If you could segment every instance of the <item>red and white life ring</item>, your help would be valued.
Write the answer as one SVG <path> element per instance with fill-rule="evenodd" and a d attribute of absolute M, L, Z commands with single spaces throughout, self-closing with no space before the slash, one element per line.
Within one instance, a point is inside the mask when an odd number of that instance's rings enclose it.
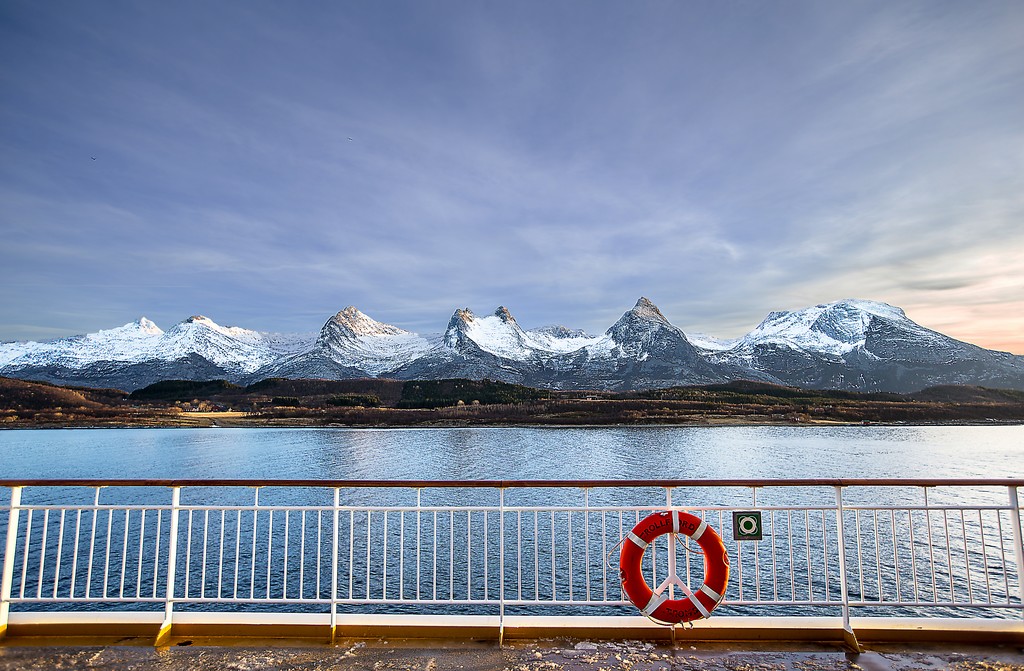
<path fill-rule="evenodd" d="M 710 613 L 723 600 L 729 576 L 729 560 L 722 538 L 703 520 L 687 512 L 675 511 L 656 513 L 648 516 L 635 525 L 623 541 L 620 557 L 620 575 L 623 589 L 631 602 L 647 617 L 669 625 L 709 617 Z M 656 593 L 646 582 L 641 572 L 641 560 L 648 545 L 658 537 L 667 533 L 680 533 L 688 536 L 698 543 L 704 555 L 704 580 L 702 586 L 691 592 L 676 576 L 669 576 Z M 688 595 L 681 599 L 669 599 L 667 586 L 670 582 L 680 586 Z"/>

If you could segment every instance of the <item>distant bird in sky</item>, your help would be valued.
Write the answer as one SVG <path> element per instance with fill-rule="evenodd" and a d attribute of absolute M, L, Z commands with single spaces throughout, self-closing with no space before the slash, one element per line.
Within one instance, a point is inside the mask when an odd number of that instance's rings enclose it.
<path fill-rule="evenodd" d="M 346 138 L 350 141 L 353 141 L 353 138 L 351 137 Z"/>
<path fill-rule="evenodd" d="M 97 160 L 96 157 L 90 157 L 92 161 L 93 159 L 94 161 Z"/>

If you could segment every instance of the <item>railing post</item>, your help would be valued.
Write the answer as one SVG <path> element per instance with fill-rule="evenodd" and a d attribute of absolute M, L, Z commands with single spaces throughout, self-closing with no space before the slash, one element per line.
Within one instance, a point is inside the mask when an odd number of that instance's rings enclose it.
<path fill-rule="evenodd" d="M 504 504 L 505 496 L 505 488 L 499 488 L 499 602 L 499 647 L 503 645 L 504 625 L 505 595 L 505 531 L 504 526 L 505 508 Z"/>
<path fill-rule="evenodd" d="M 850 621 L 850 611 L 846 564 L 844 524 L 844 510 L 842 492 L 842 486 L 835 486 L 838 554 L 839 571 L 842 605 L 842 615 L 844 634 L 844 641 L 854 652 L 858 653 L 862 651 Z"/>
<path fill-rule="evenodd" d="M 155 646 L 166 645 L 169 640 L 172 622 L 173 603 L 176 578 L 176 560 L 178 529 L 178 521 L 180 505 L 180 487 L 172 487 L 172 496 L 171 513 L 169 527 L 169 536 L 166 581 L 167 581 L 164 618 L 155 641 Z M 159 543 L 160 539 L 158 537 L 155 542 Z"/>
<path fill-rule="evenodd" d="M 0 641 L 6 636 L 8 625 L 15 559 L 15 553 L 20 511 L 22 487 L 16 486 L 11 488 L 10 505 L 3 566 L 0 584 Z"/>
<path fill-rule="evenodd" d="M 335 487 L 333 498 L 333 519 L 332 542 L 331 581 L 331 602 L 330 625 L 330 641 L 332 645 L 336 639 L 337 623 L 337 592 L 338 570 L 339 536 L 340 492 L 340 488 Z M 349 533 L 355 533 L 351 528 Z"/>
<path fill-rule="evenodd" d="M 1022 540 L 1021 515 L 1021 510 L 1018 497 L 1017 487 L 1012 485 L 1008 487 L 1009 495 L 1009 501 L 1013 517 L 1011 526 L 1012 530 L 1018 583 L 1018 596 L 1022 604 L 1024 604 L 1024 540 Z M 1020 612 L 1024 615 L 1024 609 Z"/>

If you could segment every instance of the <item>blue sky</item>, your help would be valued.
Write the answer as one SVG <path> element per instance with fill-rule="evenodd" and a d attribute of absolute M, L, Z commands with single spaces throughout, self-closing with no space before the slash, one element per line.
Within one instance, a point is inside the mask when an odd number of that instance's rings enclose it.
<path fill-rule="evenodd" d="M 257 330 L 310 331 L 349 303 L 376 318 L 419 332 L 439 331 L 457 306 L 484 313 L 503 303 L 525 327 L 559 323 L 600 333 L 644 294 L 682 329 L 737 337 L 770 312 L 850 297 L 889 301 L 921 324 L 978 344 L 1024 353 L 1024 6 L 1019 2 L 216 2 L 5 2 L 0 3 L 0 339 L 38 339 L 109 328 L 146 315 L 165 328 L 194 313 Z"/>

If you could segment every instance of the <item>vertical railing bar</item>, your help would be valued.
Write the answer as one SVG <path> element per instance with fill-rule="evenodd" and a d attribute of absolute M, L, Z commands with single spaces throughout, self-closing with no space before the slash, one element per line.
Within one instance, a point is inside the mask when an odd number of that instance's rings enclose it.
<path fill-rule="evenodd" d="M 822 545 L 824 574 L 825 580 L 825 598 L 826 602 L 831 602 L 831 590 L 829 564 L 829 552 L 827 551 L 828 543 L 828 535 L 827 537 L 828 526 L 826 520 L 826 509 L 821 509 L 823 545 Z"/>
<path fill-rule="evenodd" d="M 43 519 L 43 528 L 41 542 L 41 547 L 38 580 L 36 598 L 41 598 L 46 554 L 45 549 L 47 546 L 47 540 L 50 509 L 45 509 Z"/>
<path fill-rule="evenodd" d="M 504 624 L 505 596 L 505 492 L 504 488 L 499 488 L 499 601 L 499 645 L 503 642 Z"/>
<path fill-rule="evenodd" d="M 773 600 L 779 601 L 778 588 L 778 574 L 775 526 L 775 511 L 768 511 L 771 537 L 772 535 L 771 543 L 773 594 Z M 686 558 L 689 559 L 689 551 Z"/>
<path fill-rule="evenodd" d="M 57 598 L 59 585 L 60 571 L 62 560 L 64 535 L 65 533 L 66 509 L 62 509 L 59 522 L 58 535 L 58 547 L 55 561 L 54 584 L 52 598 Z M 140 556 L 141 558 L 141 549 Z"/>
<path fill-rule="evenodd" d="M 899 557 L 899 544 L 896 529 L 896 525 L 895 508 L 889 510 L 890 516 L 893 544 L 894 573 L 895 581 L 895 601 L 902 601 L 901 590 L 901 581 Z"/>
<path fill-rule="evenodd" d="M 574 583 L 573 566 L 573 549 L 572 520 L 572 510 L 567 510 L 567 528 L 568 556 L 568 585 L 569 601 L 573 601 Z"/>
<path fill-rule="evenodd" d="M 589 488 L 584 488 L 584 502 L 585 506 L 584 521 L 584 528 L 585 570 L 586 592 L 586 602 L 591 601 L 590 560 L 590 529 Z"/>
<path fill-rule="evenodd" d="M 437 584 L 438 580 L 437 567 L 437 552 L 438 548 L 437 543 L 437 509 L 432 512 L 432 578 L 431 582 L 432 586 L 432 600 L 437 600 Z"/>
<path fill-rule="evenodd" d="M 382 598 L 387 600 L 387 578 L 388 574 L 387 570 L 388 562 L 388 510 L 382 511 L 383 519 L 383 535 L 382 568 Z"/>
<path fill-rule="evenodd" d="M 189 595 L 189 591 L 191 567 L 192 534 L 193 518 L 193 510 L 189 508 L 187 518 L 186 541 L 186 552 L 184 578 L 184 585 L 183 598 L 187 599 Z"/>
<path fill-rule="evenodd" d="M 722 529 L 724 532 L 724 512 L 720 510 L 718 512 L 718 529 Z M 723 597 L 725 596 L 723 593 Z"/>
<path fill-rule="evenodd" d="M 79 549 L 82 511 L 79 507 L 76 512 L 76 518 L 72 556 L 72 564 L 70 586 L 69 596 L 74 599 L 75 593 L 75 587 L 77 576 L 77 568 Z"/>
<path fill-rule="evenodd" d="M 536 600 L 540 601 L 539 580 L 539 566 L 540 562 L 539 547 L 539 513 L 535 510 L 533 514 L 534 522 L 534 532 L 533 536 L 534 540 L 534 551 L 535 585 L 534 583 L 535 590 L 534 595 Z"/>
<path fill-rule="evenodd" d="M 108 586 L 110 553 L 112 541 L 112 520 L 114 513 L 114 508 L 107 509 L 108 517 L 104 566 L 103 591 L 102 598 L 106 599 L 108 595 Z"/>
<path fill-rule="evenodd" d="M 223 579 L 224 557 L 224 544 L 226 520 L 226 511 L 222 509 L 220 513 L 219 544 L 218 565 L 217 588 L 217 598 L 221 600 L 223 593 Z"/>
<path fill-rule="evenodd" d="M 371 594 L 371 528 L 372 524 L 371 519 L 371 512 L 368 508 L 366 512 L 366 522 L 367 526 L 366 533 L 366 543 L 367 547 L 366 556 L 366 598 L 369 599 Z"/>
<path fill-rule="evenodd" d="M 908 519 L 910 547 L 911 549 L 911 563 L 913 586 L 914 602 L 920 602 L 919 587 L 919 578 L 916 559 L 916 546 L 914 526 L 913 511 L 908 509 L 907 511 Z"/>
<path fill-rule="evenodd" d="M 91 583 L 91 579 L 93 571 L 95 544 L 97 520 L 100 492 L 101 487 L 96 487 L 92 512 L 90 536 L 89 557 L 87 567 L 85 594 L 86 599 L 90 599 Z"/>
<path fill-rule="evenodd" d="M 119 583 L 119 599 L 124 599 L 124 587 L 126 575 L 128 548 L 129 517 L 130 509 L 126 508 L 125 511 L 124 530 L 122 550 L 122 556 L 121 575 Z"/>
<path fill-rule="evenodd" d="M 964 553 L 966 578 L 968 589 L 968 602 L 973 604 L 974 602 L 970 560 L 968 548 L 968 538 L 966 526 L 966 522 L 964 509 L 960 507 L 961 528 L 963 539 L 963 547 Z"/>
<path fill-rule="evenodd" d="M 552 510 L 550 514 L 551 522 L 551 532 L 550 536 L 551 544 L 551 573 L 552 579 L 551 583 L 552 589 L 552 601 L 557 600 L 556 564 L 555 541 L 555 512 Z"/>
<path fill-rule="evenodd" d="M 162 524 L 162 509 L 157 509 L 157 520 L 155 536 L 154 578 L 153 593 L 153 597 L 156 598 L 158 592 L 159 570 L 160 566 L 159 561 L 161 532 Z"/>
<path fill-rule="evenodd" d="M 273 545 L 273 527 L 274 509 L 269 507 L 268 516 L 268 534 L 267 557 L 266 582 L 266 595 L 265 597 L 268 601 L 271 597 L 272 553 Z"/>
<path fill-rule="evenodd" d="M 467 510 L 467 526 L 466 541 L 467 549 L 466 553 L 467 567 L 467 587 L 466 591 L 467 595 L 466 599 L 469 600 L 472 598 L 471 593 L 471 567 L 472 563 L 471 550 L 471 511 Z"/>
<path fill-rule="evenodd" d="M 25 593 L 25 588 L 27 576 L 28 560 L 30 552 L 30 541 L 32 529 L 32 524 L 33 510 L 29 508 L 26 519 L 26 529 L 25 540 L 23 548 L 23 557 L 20 584 L 20 598 L 24 599 Z M 5 563 L 7 557 L 11 557 L 13 563 L 13 552 L 5 552 Z M 3 598 L 3 592 L 0 590 L 0 598 Z M 41 548 L 41 552 L 45 552 L 45 548 Z"/>
<path fill-rule="evenodd" d="M 290 526 L 290 517 L 291 511 L 285 509 L 284 513 L 285 517 L 284 532 L 283 559 L 282 584 L 282 598 L 287 600 L 288 579 L 287 581 L 289 552 L 288 551 Z"/>
<path fill-rule="evenodd" d="M 882 551 L 881 544 L 881 540 L 878 529 L 878 510 L 872 510 L 873 522 L 873 533 L 876 564 L 876 575 L 878 594 L 878 601 L 881 602 L 884 600 L 883 591 L 881 569 L 881 555 Z"/>
<path fill-rule="evenodd" d="M 145 521 L 147 512 L 144 508 L 141 512 L 140 521 L 139 548 L 136 576 L 136 591 L 135 598 L 141 598 L 141 584 L 143 569 L 143 561 L 145 530 Z M 58 549 L 58 561 L 59 563 L 60 552 Z M 54 591 L 54 596 L 56 596 L 56 587 Z"/>
<path fill-rule="evenodd" d="M 483 565 L 484 569 L 483 582 L 483 595 L 484 601 L 488 601 L 489 568 L 488 563 L 489 549 L 488 512 L 486 509 L 482 511 L 483 519 Z"/>
<path fill-rule="evenodd" d="M 354 518 L 354 510 L 349 510 L 349 573 L 348 578 L 349 588 L 348 595 L 350 599 L 354 598 L 354 573 L 355 569 L 354 554 L 354 539 L 355 535 Z M 319 587 L 318 592 L 319 595 Z"/>
<path fill-rule="evenodd" d="M 201 577 L 200 598 L 205 598 L 205 587 L 207 570 L 208 556 L 207 558 L 208 548 L 208 531 L 209 509 L 204 509 L 204 525 L 203 532 L 202 555 Z"/>
<path fill-rule="evenodd" d="M 455 539 L 454 518 L 455 512 L 453 508 L 449 512 L 449 527 L 450 525 L 449 537 L 449 600 L 454 601 L 455 597 L 454 584 L 454 551 Z"/>
<path fill-rule="evenodd" d="M 316 510 L 316 598 L 320 598 L 324 592 L 321 589 L 324 564 L 324 510 Z M 352 528 L 351 521 L 349 521 L 348 529 L 349 537 L 351 539 Z M 349 576 L 351 576 L 352 566 L 352 562 L 349 560 L 348 565 Z M 351 519 L 352 510 L 348 510 L 349 519 Z M 351 580 L 349 580 L 349 589 L 351 589 Z M 350 599 L 352 594 L 348 594 Z"/>
<path fill-rule="evenodd" d="M 240 542 L 242 509 L 236 511 L 236 526 L 235 559 L 234 566 L 232 598 L 238 598 L 238 587 L 240 568 Z"/>
<path fill-rule="evenodd" d="M 252 533 L 250 577 L 250 591 L 249 598 L 254 600 L 255 596 L 256 555 L 257 541 L 258 508 L 259 506 L 259 495 L 260 487 L 255 487 L 254 499 Z"/>
<path fill-rule="evenodd" d="M 404 566 L 405 546 L 404 541 L 405 521 L 405 512 L 403 509 L 400 513 L 399 556 L 399 599 L 404 601 Z"/>
<path fill-rule="evenodd" d="M 841 486 L 835 486 L 836 507 L 838 558 L 838 566 L 843 617 L 843 625 L 847 644 L 853 646 L 855 652 L 861 652 L 850 622 L 850 603 L 848 589 L 848 578 L 846 564 L 846 547 L 845 540 L 843 490 Z M 822 511 L 823 519 L 823 530 L 826 526 L 824 520 L 824 511 Z M 826 601 L 829 595 L 826 591 Z M 826 585 L 829 583 L 826 576 Z"/>
<path fill-rule="evenodd" d="M 984 530 L 985 526 L 981 509 L 977 510 L 979 530 L 983 562 L 983 570 L 985 578 L 986 594 L 986 601 L 990 602 L 994 601 L 992 592 L 989 567 L 988 550 L 985 538 L 985 534 Z"/>
<path fill-rule="evenodd" d="M 760 588 L 761 584 L 760 575 L 759 547 L 760 543 L 754 541 L 753 546 L 754 575 L 755 585 L 755 601 L 760 602 L 761 600 L 761 592 Z"/>
<path fill-rule="evenodd" d="M 5 547 L 2 569 L 2 577 L 0 577 L 0 640 L 6 637 L 8 626 L 13 579 L 19 520 L 23 487 L 19 486 L 12 486 L 10 496 Z"/>
<path fill-rule="evenodd" d="M 1013 538 L 1015 559 L 1017 572 L 1018 590 L 1018 598 L 1020 603 L 1024 604 L 1024 533 L 1022 533 L 1021 510 L 1018 497 L 1018 488 L 1015 484 L 1008 487 L 1009 493 L 1009 500 L 1012 517 L 1011 531 Z M 1009 591 L 1006 596 L 1009 602 Z M 1024 616 L 1024 610 L 1022 610 L 1022 616 Z"/>
<path fill-rule="evenodd" d="M 934 555 L 934 547 L 932 527 L 932 519 L 931 510 L 929 504 L 929 491 L 927 487 L 923 487 L 924 499 L 924 504 L 926 516 L 926 526 L 928 541 L 929 560 L 932 588 L 932 595 L 933 601 L 938 601 L 937 586 L 937 580 L 936 576 L 937 572 Z"/>
<path fill-rule="evenodd" d="M 602 600 L 607 602 L 607 557 L 608 553 L 607 548 L 607 527 L 606 512 L 602 509 L 601 514 L 602 548 L 601 559 L 602 573 Z"/>
<path fill-rule="evenodd" d="M 671 580 L 676 574 L 676 534 L 670 532 L 667 536 L 667 578 Z M 670 515 L 674 515 L 672 508 L 672 487 L 666 487 L 666 508 Z M 674 599 L 674 584 L 669 581 L 668 590 L 669 599 Z"/>
<path fill-rule="evenodd" d="M 850 628 L 849 615 L 849 599 L 847 585 L 847 576 L 844 519 L 843 491 L 841 486 L 835 486 L 836 508 L 837 534 L 840 591 L 843 609 L 843 622 L 845 630 Z M 823 518 L 823 529 L 825 524 Z M 826 576 L 826 585 L 828 581 Z"/>
<path fill-rule="evenodd" d="M 172 486 L 172 498 L 169 525 L 169 533 L 166 578 L 166 590 L 164 618 L 159 630 L 156 641 L 158 645 L 166 643 L 171 630 L 176 576 L 177 543 L 181 488 Z M 161 516 L 158 510 L 156 545 L 158 549 L 160 542 L 159 530 L 161 523 Z M 154 585 L 158 581 L 155 576 Z M 187 592 L 183 595 L 187 597 Z"/>
<path fill-rule="evenodd" d="M 743 542 L 736 542 L 737 566 L 737 581 L 738 601 L 744 601 L 743 566 Z M 808 561 L 808 571 L 810 571 L 810 564 Z"/>
<path fill-rule="evenodd" d="M 1008 605 L 1011 601 L 1009 582 L 1009 572 L 1006 567 L 1007 567 L 1006 547 L 1005 546 L 1001 511 L 996 511 L 997 526 L 999 534 L 999 539 L 1000 555 L 1004 585 L 1004 593 L 1006 596 L 1006 602 Z"/>
<path fill-rule="evenodd" d="M 806 553 L 805 558 L 807 567 L 808 585 L 808 600 L 812 602 L 814 598 L 813 581 L 813 565 L 811 561 L 810 536 L 811 535 L 809 515 L 809 511 L 805 509 L 805 539 Z"/>
<path fill-rule="evenodd" d="M 691 563 L 690 561 L 692 552 L 690 546 L 691 537 L 682 534 L 682 540 L 684 551 L 684 564 L 685 580 L 688 585 L 690 584 L 691 572 Z M 701 511 L 700 516 L 703 521 L 706 521 L 707 511 Z M 679 543 L 679 538 L 673 535 L 672 538 L 676 538 L 675 543 Z M 673 552 L 673 557 L 676 555 Z"/>
<path fill-rule="evenodd" d="M 522 510 L 517 511 L 517 600 L 522 600 Z"/>
<path fill-rule="evenodd" d="M 657 573 L 657 538 L 655 538 L 649 546 L 651 553 L 651 585 L 659 585 Z"/>
<path fill-rule="evenodd" d="M 623 539 L 625 535 L 624 529 L 623 518 L 623 511 L 619 510 L 617 515 L 618 519 L 618 532 L 617 536 L 619 539 Z M 622 587 L 620 582 L 619 598 L 621 598 L 623 595 Z"/>
<path fill-rule="evenodd" d="M 416 505 L 417 509 L 416 514 L 416 541 L 415 545 L 416 549 L 416 600 L 421 600 L 421 488 L 416 488 Z"/>
<path fill-rule="evenodd" d="M 948 516 L 947 509 L 943 508 L 943 524 L 946 548 L 947 562 L 948 571 L 950 586 L 950 601 L 955 603 L 954 582 L 954 571 L 952 563 L 951 540 L 951 536 L 949 528 Z"/>
<path fill-rule="evenodd" d="M 305 584 L 304 577 L 305 555 L 307 509 L 302 509 L 300 517 L 300 546 L 299 569 L 299 592 L 298 597 L 300 600 L 304 598 L 304 588 Z M 320 598 L 318 593 L 315 598 Z"/>
<path fill-rule="evenodd" d="M 333 643 L 337 630 L 337 609 L 338 595 L 337 591 L 338 565 L 340 497 L 340 488 L 333 488 L 332 533 L 331 583 L 331 612 L 330 616 L 331 642 Z M 354 537 L 354 528 L 350 523 L 350 537 Z M 319 560 L 321 552 L 318 544 L 317 552 Z"/>
<path fill-rule="evenodd" d="M 790 574 L 791 600 L 795 602 L 796 596 L 795 585 L 796 581 L 794 557 L 793 528 L 792 530 L 792 510 L 787 510 L 787 539 L 789 550 L 789 564 Z"/>

